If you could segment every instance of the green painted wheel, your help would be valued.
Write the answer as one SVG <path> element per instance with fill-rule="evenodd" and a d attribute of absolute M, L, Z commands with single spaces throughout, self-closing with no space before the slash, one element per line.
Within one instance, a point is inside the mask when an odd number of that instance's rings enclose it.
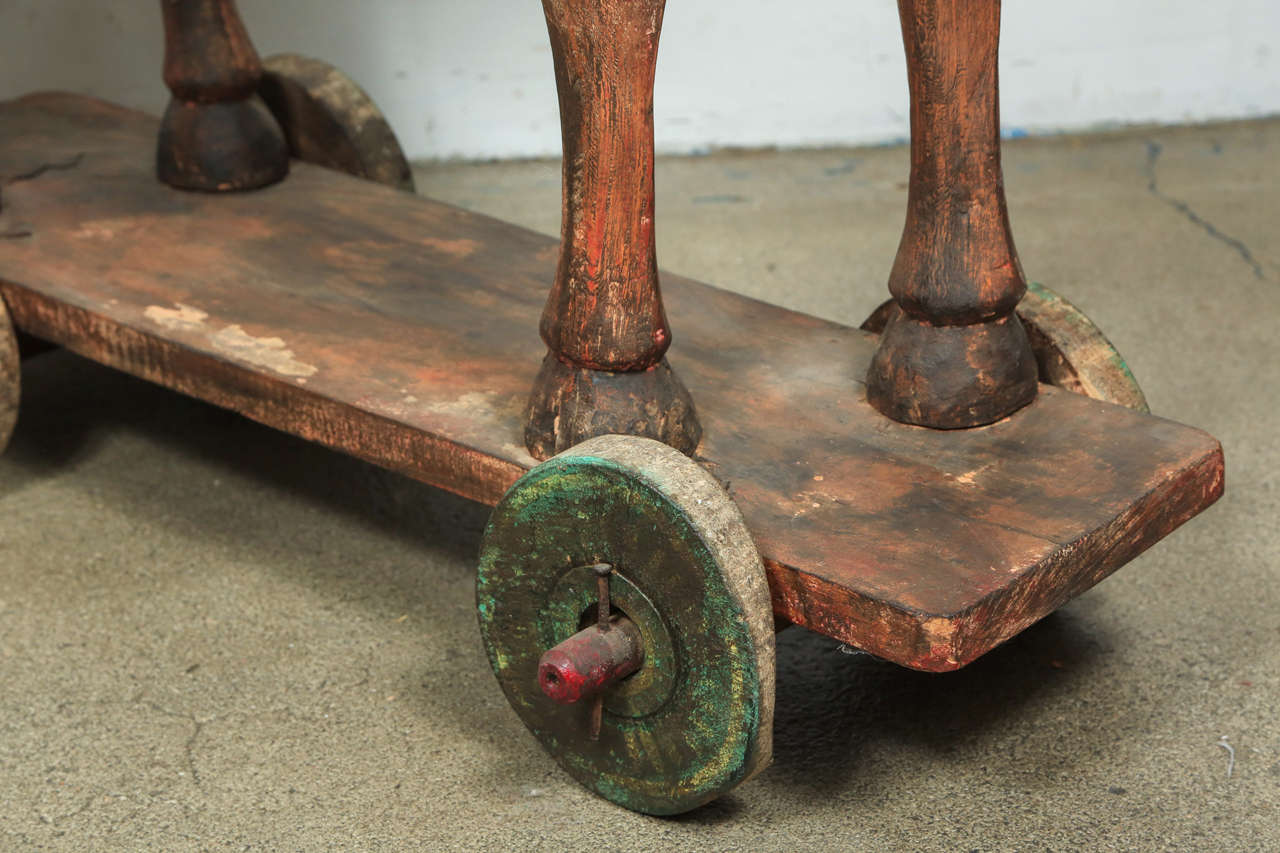
<path fill-rule="evenodd" d="M 689 811 L 734 788 L 766 766 L 771 758 L 775 648 L 771 604 L 763 566 L 736 506 L 713 477 L 696 463 L 660 442 L 627 436 L 602 436 L 588 440 L 532 469 L 509 490 L 493 513 L 483 538 L 477 584 L 479 622 L 491 665 L 512 707 L 552 756 L 581 784 L 608 800 L 635 811 L 665 815 Z M 602 561 L 615 567 L 608 583 L 613 610 L 637 625 L 644 646 L 641 668 L 605 691 L 599 739 L 590 740 L 592 703 L 556 704 L 539 689 L 539 658 L 595 620 L 597 577 L 589 567 Z"/>
<path fill-rule="evenodd" d="M 1026 330 L 1037 361 L 1040 381 L 1086 396 L 1145 412 L 1149 411 L 1144 395 L 1124 359 L 1096 325 L 1078 308 L 1047 287 L 1032 282 L 1016 310 Z M 882 331 L 895 304 L 891 299 L 877 307 L 861 326 L 862 330 L 877 333 Z"/>
<path fill-rule="evenodd" d="M 0 300 L 0 453 L 7 447 L 17 421 L 20 393 L 20 356 L 16 334 L 3 300 Z"/>

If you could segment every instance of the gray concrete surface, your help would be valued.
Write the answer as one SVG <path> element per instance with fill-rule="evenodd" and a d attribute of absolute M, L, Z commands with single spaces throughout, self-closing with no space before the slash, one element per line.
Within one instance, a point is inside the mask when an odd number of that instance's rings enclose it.
<path fill-rule="evenodd" d="M 1005 166 L 1014 227 L 1027 273 L 1070 296 L 1105 328 L 1128 358 L 1158 413 L 1208 429 L 1226 445 L 1229 493 L 1218 505 L 1075 602 L 960 673 L 930 677 L 842 651 L 831 640 L 795 629 L 780 636 L 776 764 L 718 804 L 677 820 L 630 815 L 579 790 L 546 758 L 505 703 L 485 661 L 473 618 L 472 564 L 486 510 L 58 352 L 28 363 L 22 422 L 0 473 L 0 850 L 1280 850 L 1280 487 L 1280 337 L 1280 121 L 1008 143 Z M 816 314 L 855 324 L 882 299 L 902 220 L 907 160 L 902 148 L 794 153 L 735 153 L 660 162 L 659 236 L 663 266 Z M 418 172 L 422 191 L 547 231 L 558 229 L 558 166 L 538 163 L 426 166 Z"/>

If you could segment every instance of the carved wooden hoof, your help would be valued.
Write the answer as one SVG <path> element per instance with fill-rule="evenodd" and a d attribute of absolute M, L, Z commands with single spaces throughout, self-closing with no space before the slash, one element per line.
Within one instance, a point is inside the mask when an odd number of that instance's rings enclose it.
<path fill-rule="evenodd" d="M 1038 367 L 1039 381 L 1086 396 L 1145 412 L 1149 411 L 1145 396 L 1122 356 L 1094 323 L 1074 305 L 1043 285 L 1031 282 L 1016 310 L 1029 339 Z M 881 304 L 861 325 L 862 330 L 878 334 L 883 332 L 890 316 L 897 307 L 892 299 Z"/>
<path fill-rule="evenodd" d="M 20 355 L 16 334 L 3 300 L 0 300 L 0 453 L 7 447 L 17 421 L 20 397 Z"/>
<path fill-rule="evenodd" d="M 698 464 L 658 442 L 626 436 L 605 436 L 591 440 L 534 468 L 510 489 L 492 513 L 482 544 L 477 583 L 477 603 L 481 632 L 494 671 L 511 705 L 538 740 L 571 776 L 598 795 L 634 811 L 672 815 L 694 809 L 737 786 L 768 765 L 771 757 L 774 697 L 775 641 L 769 590 L 763 565 L 737 508 L 718 482 Z M 605 590 L 615 619 L 634 628 L 643 646 L 639 668 L 603 689 L 598 729 L 594 704 L 546 690 L 545 653 L 553 649 L 573 657 L 576 635 L 596 620 L 601 563 L 611 567 Z"/>
<path fill-rule="evenodd" d="M 695 451 L 702 435 L 690 394 L 665 359 L 647 370 L 628 372 L 612 372 L 572 367 L 548 353 L 537 376 L 527 412 L 525 438 L 528 449 L 535 458 L 546 459 L 594 436 L 617 434 L 656 439 L 687 455 Z"/>
<path fill-rule="evenodd" d="M 261 74 L 261 64 L 233 0 L 164 0 L 161 4 L 165 29 L 164 80 L 173 96 L 162 120 L 157 147 L 157 177 L 163 182 L 179 189 L 219 192 L 256 189 L 282 180 L 288 173 L 288 149 L 278 124 L 255 93 Z"/>
<path fill-rule="evenodd" d="M 162 120 L 157 151 L 157 176 L 165 183 L 180 189 L 216 192 L 256 189 L 282 180 L 288 174 L 288 151 L 283 134 L 269 111 L 260 99 L 254 96 L 242 100 L 211 103 L 188 102 L 172 98 Z"/>
<path fill-rule="evenodd" d="M 891 315 L 867 375 L 867 399 L 876 409 L 894 420 L 939 429 L 967 428 L 991 423 L 1008 415 L 1035 399 L 1037 388 L 1037 367 L 1022 325 L 1012 313 L 991 322 L 968 326 L 936 325 L 914 318 L 897 308 Z"/>
<path fill-rule="evenodd" d="M 302 161 L 333 169 L 410 192 L 414 191 L 412 170 L 395 135 L 385 117 L 367 93 L 339 69 L 322 61 L 294 54 L 280 54 L 265 59 L 258 91 L 282 128 L 291 156 Z"/>

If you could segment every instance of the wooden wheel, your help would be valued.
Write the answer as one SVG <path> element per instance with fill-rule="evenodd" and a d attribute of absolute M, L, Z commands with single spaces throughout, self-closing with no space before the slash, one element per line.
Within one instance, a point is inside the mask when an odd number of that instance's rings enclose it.
<path fill-rule="evenodd" d="M 0 298 L 0 453 L 7 447 L 17 421 L 20 393 L 20 356 L 16 334 L 3 300 Z"/>
<path fill-rule="evenodd" d="M 399 143 L 385 118 L 368 94 L 340 70 L 322 61 L 294 54 L 280 54 L 265 59 L 259 92 L 283 130 L 292 156 L 307 162 L 341 171 L 410 192 L 414 191 L 412 172 Z"/>
<path fill-rule="evenodd" d="M 1029 282 L 1026 293 L 1017 306 L 1016 312 L 1027 332 L 1037 361 L 1040 381 L 1093 398 L 1145 412 L 1149 411 L 1144 395 L 1124 359 L 1096 325 L 1075 306 L 1045 286 Z M 877 308 L 860 327 L 864 330 L 878 334 L 883 330 L 890 314 L 896 307 L 892 299 Z"/>
<path fill-rule="evenodd" d="M 677 814 L 694 808 L 737 786 L 767 765 L 771 757 L 775 650 L 772 611 L 764 567 L 734 503 L 712 476 L 697 464 L 659 441 L 626 436 L 601 436 L 584 442 L 534 468 L 509 490 L 492 514 L 482 545 L 476 592 L 480 626 L 492 667 L 511 705 L 548 752 L 581 784 L 614 803 L 649 814 Z M 612 633 L 601 634 L 596 606 L 603 593 L 610 605 Z"/>

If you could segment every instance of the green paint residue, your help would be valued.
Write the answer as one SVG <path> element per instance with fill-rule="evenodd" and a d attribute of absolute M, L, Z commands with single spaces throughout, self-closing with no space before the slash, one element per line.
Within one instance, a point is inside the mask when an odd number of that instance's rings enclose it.
<path fill-rule="evenodd" d="M 754 649 L 737 602 L 726 589 L 711 551 L 701 542 L 687 518 L 664 498 L 660 488 L 610 460 L 569 456 L 547 462 L 520 478 L 495 510 L 485 534 L 477 580 L 477 609 L 487 652 L 509 700 L 545 747 L 583 784 L 612 801 L 638 811 L 659 814 L 681 812 L 732 787 L 745 772 L 759 727 L 761 684 L 752 665 Z M 673 657 L 662 665 L 674 675 L 675 691 L 664 704 L 642 717 L 608 717 L 611 734 L 596 747 L 566 735 L 564 709 L 547 709 L 547 700 L 536 693 L 536 660 L 549 644 L 568 635 L 581 612 L 595 599 L 589 590 L 553 604 L 549 599 L 558 579 L 572 566 L 613 557 L 620 548 L 635 565 L 638 581 L 662 611 L 662 619 L 673 624 Z M 678 572 L 676 587 L 701 589 L 697 595 L 678 596 L 667 592 L 672 572 Z M 668 552 L 668 563 L 649 565 L 645 557 L 652 551 Z M 624 559 L 618 572 L 632 576 Z"/>

